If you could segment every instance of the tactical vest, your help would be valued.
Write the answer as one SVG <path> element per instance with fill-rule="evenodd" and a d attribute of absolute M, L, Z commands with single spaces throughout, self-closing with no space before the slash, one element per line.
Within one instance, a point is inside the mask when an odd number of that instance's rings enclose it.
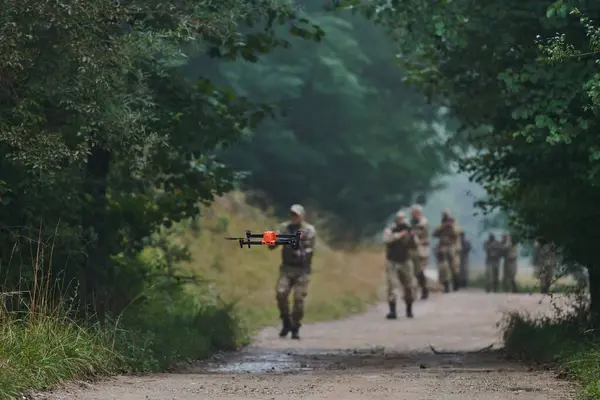
<path fill-rule="evenodd" d="M 409 260 L 410 254 L 410 240 L 396 240 L 386 245 L 386 256 L 388 260 L 399 263 L 403 263 Z M 395 224 L 391 231 L 394 233 L 398 233 L 410 229 L 409 225 L 401 225 Z"/>
<path fill-rule="evenodd" d="M 421 223 L 423 221 L 419 220 L 412 219 L 411 222 L 411 228 L 414 233 L 415 233 L 419 240 L 419 245 L 423 247 L 428 247 L 429 245 L 429 236 L 427 228 L 427 226 Z"/>
<path fill-rule="evenodd" d="M 455 246 L 458 236 L 455 226 L 454 220 L 451 225 L 443 225 L 440 232 L 438 245 L 441 247 Z"/>
<path fill-rule="evenodd" d="M 290 245 L 285 245 L 282 249 L 282 265 L 294 267 L 301 267 L 310 268 L 310 266 L 306 265 L 305 260 L 303 260 L 301 256 L 296 255 L 296 250 Z M 290 223 L 286 227 L 286 232 L 280 232 L 283 234 L 295 234 L 300 229 L 302 229 L 302 225 L 295 225 Z"/>

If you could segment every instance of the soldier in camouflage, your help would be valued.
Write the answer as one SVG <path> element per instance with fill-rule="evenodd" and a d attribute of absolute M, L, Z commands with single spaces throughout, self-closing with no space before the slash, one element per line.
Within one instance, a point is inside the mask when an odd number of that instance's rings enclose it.
<path fill-rule="evenodd" d="M 465 233 L 464 231 L 460 233 L 461 244 L 460 261 L 460 284 L 462 288 L 466 288 L 468 286 L 469 278 L 469 256 L 472 249 L 472 245 L 470 241 L 465 237 Z"/>
<path fill-rule="evenodd" d="M 397 319 L 396 306 L 396 296 L 395 289 L 398 281 L 402 285 L 406 310 L 406 315 L 409 319 L 413 317 L 412 307 L 414 300 L 415 279 L 413 266 L 411 256 L 411 252 L 418 247 L 418 240 L 415 235 L 411 232 L 410 225 L 407 223 L 405 213 L 401 211 L 397 213 L 396 218 L 393 224 L 384 230 L 384 242 L 386 245 L 386 264 L 387 290 L 389 309 L 386 319 Z"/>
<path fill-rule="evenodd" d="M 412 208 L 411 229 L 418 239 L 419 245 L 412 250 L 411 257 L 417 281 L 421 289 L 421 299 L 427 299 L 429 294 L 426 280 L 425 271 L 429 263 L 429 235 L 428 220 L 422 215 L 422 207 L 416 203 Z"/>
<path fill-rule="evenodd" d="M 455 224 L 457 236 L 454 247 L 454 257 L 456 265 L 457 272 L 456 273 L 456 278 L 454 284 L 456 286 L 455 290 L 462 288 L 462 283 L 460 278 L 461 274 L 460 265 L 460 259 L 462 251 L 462 243 L 461 236 L 465 233 L 457 220 Z"/>
<path fill-rule="evenodd" d="M 302 240 L 303 248 L 295 250 L 291 246 L 287 245 L 282 248 L 282 259 L 279 277 L 276 288 L 276 297 L 282 323 L 282 328 L 280 332 L 280 337 L 285 337 L 291 332 L 293 339 L 300 339 L 299 331 L 304 313 L 304 301 L 307 293 L 316 241 L 316 229 L 304 220 L 305 214 L 304 208 L 298 204 L 293 204 L 290 209 L 290 220 L 280 225 L 277 231 L 278 234 L 295 234 L 299 229 L 302 233 Z M 294 291 L 293 298 L 293 306 L 291 315 L 289 309 L 289 296 L 292 290 Z"/>
<path fill-rule="evenodd" d="M 538 274 L 540 281 L 540 292 L 547 295 L 550 291 L 550 287 L 555 273 L 558 267 L 558 262 L 554 245 L 550 243 L 539 243 L 538 258 Z"/>
<path fill-rule="evenodd" d="M 494 234 L 490 232 L 488 239 L 484 244 L 486 272 L 486 292 L 498 292 L 499 280 L 499 272 L 500 262 L 503 252 L 503 248 L 500 242 L 496 238 Z"/>
<path fill-rule="evenodd" d="M 517 293 L 517 287 L 516 280 L 517 270 L 518 248 L 508 233 L 504 233 L 501 243 L 502 247 L 503 271 L 503 290 Z"/>
<path fill-rule="evenodd" d="M 457 229 L 458 227 L 456 222 L 450 215 L 449 211 L 442 212 L 442 220 L 440 225 L 434 230 L 433 235 L 439 239 L 436 248 L 436 256 L 439 268 L 439 281 L 443 284 L 445 293 L 450 293 L 450 279 L 453 283 L 453 288 L 455 291 L 459 289 L 458 278 L 458 260 L 456 256 L 456 243 L 459 236 Z"/>

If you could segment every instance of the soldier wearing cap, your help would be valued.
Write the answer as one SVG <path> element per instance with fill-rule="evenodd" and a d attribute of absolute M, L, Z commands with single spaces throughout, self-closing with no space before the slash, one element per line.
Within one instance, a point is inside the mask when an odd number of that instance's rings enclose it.
<path fill-rule="evenodd" d="M 453 288 L 455 291 L 459 289 L 459 262 L 456 256 L 456 245 L 459 238 L 459 228 L 447 209 L 442 214 L 441 224 L 435 229 L 432 235 L 439 239 L 436 248 L 436 257 L 438 262 L 439 274 L 439 281 L 443 284 L 445 293 L 450 292 L 450 279 L 453 283 Z"/>
<path fill-rule="evenodd" d="M 281 224 L 277 230 L 277 234 L 295 234 L 299 229 L 302 233 L 302 247 L 296 250 L 289 246 L 284 246 L 282 250 L 282 261 L 280 267 L 280 272 L 276 288 L 276 297 L 282 323 L 282 328 L 280 332 L 280 337 L 285 337 L 291 332 L 293 339 L 300 339 L 299 331 L 304 313 L 304 302 L 307 292 L 313 257 L 315 249 L 316 233 L 315 227 L 305 221 L 305 208 L 299 204 L 295 204 L 290 207 L 290 220 Z M 290 314 L 289 297 L 292 290 L 294 291 L 292 312 Z"/>
<path fill-rule="evenodd" d="M 411 209 L 411 229 L 418 239 L 419 245 L 411 251 L 411 257 L 414 269 L 416 279 L 421 289 L 421 299 L 428 299 L 428 291 L 425 271 L 429 262 L 429 233 L 428 220 L 423 216 L 422 207 L 418 204 L 414 204 Z"/>
<path fill-rule="evenodd" d="M 384 242 L 386 245 L 386 262 L 387 292 L 388 298 L 389 312 L 385 318 L 392 319 L 397 319 L 396 306 L 396 297 L 395 288 L 398 280 L 403 288 L 405 305 L 406 305 L 406 315 L 409 319 L 413 317 L 412 306 L 414 299 L 414 290 L 415 282 L 414 271 L 411 256 L 411 252 L 418 248 L 418 240 L 415 235 L 411 232 L 410 225 L 407 223 L 405 213 L 401 211 L 396 214 L 396 218 L 394 222 L 384 230 Z"/>

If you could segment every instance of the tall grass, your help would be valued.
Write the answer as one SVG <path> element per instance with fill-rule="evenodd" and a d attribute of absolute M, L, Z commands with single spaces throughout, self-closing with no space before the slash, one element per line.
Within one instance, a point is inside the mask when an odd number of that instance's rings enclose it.
<path fill-rule="evenodd" d="M 203 212 L 202 217 L 197 220 L 197 233 L 193 234 L 189 229 L 180 239 L 188 244 L 193 259 L 184 267 L 210 282 L 215 294 L 225 302 L 235 304 L 235 312 L 250 330 L 263 326 L 278 323 L 278 314 L 275 304 L 275 287 L 279 272 L 280 250 L 271 251 L 262 246 L 240 249 L 237 243 L 224 240 L 224 236 L 239 236 L 246 230 L 258 232 L 276 228 L 282 221 L 247 204 L 243 193 L 237 192 L 217 199 L 211 207 Z M 343 251 L 332 249 L 326 242 L 327 232 L 317 231 L 318 238 L 306 302 L 306 322 L 339 318 L 349 314 L 362 311 L 367 305 L 375 303 L 381 298 L 384 274 L 384 257 L 383 248 L 359 248 L 354 251 Z"/>
<path fill-rule="evenodd" d="M 203 278 L 201 284 L 165 288 L 160 285 L 148 287 L 139 300 L 104 325 L 82 325 L 69 318 L 71 303 L 60 297 L 61 289 L 53 287 L 51 276 L 42 274 L 45 250 L 51 260 L 53 244 L 42 244 L 40 237 L 31 255 L 32 290 L 23 292 L 0 294 L 0 400 L 14 398 L 25 392 L 46 389 L 66 380 L 86 379 L 107 374 L 169 370 L 181 364 L 205 358 L 219 350 L 233 350 L 247 342 L 257 328 L 278 322 L 274 291 L 278 272 L 279 254 L 260 247 L 248 250 L 236 248 L 236 243 L 224 241 L 222 236 L 239 234 L 247 229 L 259 231 L 274 227 L 278 221 L 245 204 L 239 193 L 221 198 L 196 221 L 201 227 L 187 226 L 177 240 L 190 244 L 193 260 L 180 267 Z M 319 240 L 307 306 L 307 321 L 333 319 L 363 310 L 365 306 L 378 300 L 383 276 L 383 253 L 364 250 L 348 253 L 333 250 Z M 9 312 L 3 301 L 11 295 L 18 296 L 20 302 L 27 305 L 25 312 Z M 145 256 L 156 257 L 157 251 L 147 251 Z"/>
<path fill-rule="evenodd" d="M 33 287 L 31 291 L 6 293 L 0 293 L 0 399 L 9 399 L 14 398 L 27 391 L 44 389 L 64 380 L 83 379 L 98 375 L 116 372 L 121 368 L 122 358 L 113 350 L 112 339 L 108 333 L 95 327 L 83 327 L 67 317 L 68 311 L 60 300 L 52 297 L 53 290 L 50 286 L 50 275 L 42 275 L 44 245 L 38 236 L 37 245 L 31 257 L 33 280 Z M 9 311 L 5 305 L 8 298 L 15 298 L 20 302 L 26 302 L 26 312 Z"/>
<path fill-rule="evenodd" d="M 517 289 L 519 293 L 540 293 L 540 281 L 530 274 L 521 273 L 517 275 Z M 551 286 L 550 291 L 553 293 L 572 293 L 578 291 L 577 283 L 571 276 L 565 276 L 554 280 Z M 469 282 L 470 287 L 474 288 L 485 289 L 487 284 L 486 277 L 484 272 L 481 272 L 474 274 L 470 277 Z M 503 286 L 500 280 L 499 289 L 502 292 L 506 290 Z"/>
<path fill-rule="evenodd" d="M 508 355 L 519 360 L 539 364 L 549 364 L 559 368 L 564 376 L 582 382 L 582 391 L 579 396 L 583 400 L 600 400 L 600 334 L 588 318 L 587 297 L 581 293 L 571 297 L 569 302 L 565 296 L 559 297 L 553 300 L 555 306 L 553 312 L 535 317 L 516 313 L 507 314 L 502 331 L 506 351 Z"/>

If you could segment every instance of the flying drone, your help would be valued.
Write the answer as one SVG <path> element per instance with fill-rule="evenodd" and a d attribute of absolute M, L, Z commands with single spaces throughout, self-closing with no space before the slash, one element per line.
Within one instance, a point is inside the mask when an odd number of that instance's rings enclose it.
<path fill-rule="evenodd" d="M 227 237 L 224 239 L 229 240 L 238 240 L 241 249 L 245 244 L 249 248 L 253 245 L 265 245 L 269 246 L 288 245 L 295 249 L 300 249 L 302 238 L 302 232 L 298 231 L 294 234 L 279 234 L 273 231 L 266 231 L 261 234 L 254 234 L 249 231 L 245 231 L 245 238 Z M 260 238 L 262 240 L 251 240 Z"/>

